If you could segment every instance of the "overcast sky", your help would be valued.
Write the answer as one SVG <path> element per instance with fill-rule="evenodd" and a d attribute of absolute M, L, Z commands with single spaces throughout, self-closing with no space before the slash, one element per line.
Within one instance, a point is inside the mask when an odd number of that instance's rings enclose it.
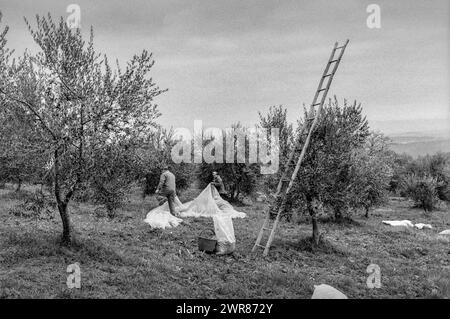
<path fill-rule="evenodd" d="M 134 54 L 146 49 L 153 52 L 156 62 L 152 76 L 161 88 L 170 90 L 157 100 L 163 115 L 159 122 L 166 126 L 192 128 L 194 119 L 203 120 L 204 126 L 227 127 L 238 120 L 247 125 L 257 122 L 259 110 L 266 110 L 269 106 L 282 104 L 288 108 L 290 120 L 294 120 L 300 115 L 301 105 L 310 103 L 334 42 L 351 40 L 330 92 L 330 96 L 335 94 L 340 98 L 355 99 L 361 102 L 370 121 L 376 126 L 378 122 L 394 120 L 413 123 L 425 118 L 430 130 L 449 121 L 449 0 L 370 0 L 311 1 L 299 0 L 183 0 L 120 0 L 85 1 L 39 0 L 0 0 L 0 8 L 4 16 L 4 22 L 10 26 L 9 46 L 21 52 L 26 48 L 34 49 L 34 45 L 23 21 L 23 15 L 33 22 L 34 15 L 50 12 L 54 17 L 61 16 L 67 17 L 66 9 L 69 4 L 76 3 L 81 7 L 81 28 L 86 32 L 93 24 L 97 48 L 111 58 L 118 58 L 122 65 Z M 371 2 L 381 6 L 381 29 L 369 29 L 366 24 L 367 15 L 366 8 Z"/>

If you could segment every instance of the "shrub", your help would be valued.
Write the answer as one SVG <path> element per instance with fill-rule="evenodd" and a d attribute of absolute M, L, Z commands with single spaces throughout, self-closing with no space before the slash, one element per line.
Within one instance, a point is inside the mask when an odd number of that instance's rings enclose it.
<path fill-rule="evenodd" d="M 94 198 L 94 202 L 103 206 L 106 210 L 109 218 L 115 218 L 117 209 L 121 207 L 126 197 L 126 186 L 120 185 L 122 184 L 112 181 L 109 183 L 95 183 L 94 186 L 95 191 Z"/>
<path fill-rule="evenodd" d="M 121 147 L 110 145 L 100 152 L 95 156 L 96 175 L 87 186 L 85 194 L 90 195 L 92 201 L 96 204 L 103 205 L 107 211 L 110 218 L 115 217 L 116 210 L 121 207 L 132 184 L 136 180 L 138 161 L 136 154 L 130 150 L 127 152 L 126 147 Z"/>
<path fill-rule="evenodd" d="M 37 192 L 30 194 L 24 192 L 23 202 L 13 207 L 8 212 L 14 216 L 26 218 L 49 219 L 53 219 L 55 214 L 56 206 L 55 202 L 54 202 L 48 198 L 43 194 L 39 192 Z"/>
<path fill-rule="evenodd" d="M 403 187 L 402 186 L 402 181 L 404 177 L 408 174 L 408 168 L 411 164 L 413 162 L 413 158 L 409 155 L 405 154 L 398 154 L 392 151 L 391 152 L 391 165 L 393 172 L 392 176 L 389 182 L 389 190 L 392 194 L 400 196 L 405 196 Z"/>
<path fill-rule="evenodd" d="M 438 200 L 437 187 L 438 183 L 436 178 L 429 175 L 425 175 L 409 174 L 403 181 L 403 187 L 406 195 L 416 203 L 417 207 L 423 208 L 425 212 L 432 211 L 434 208 Z"/>
<path fill-rule="evenodd" d="M 427 167 L 430 175 L 437 179 L 437 185 L 436 189 L 439 199 L 445 201 L 450 202 L 450 156 L 442 153 L 439 153 L 432 156 L 427 157 Z"/>

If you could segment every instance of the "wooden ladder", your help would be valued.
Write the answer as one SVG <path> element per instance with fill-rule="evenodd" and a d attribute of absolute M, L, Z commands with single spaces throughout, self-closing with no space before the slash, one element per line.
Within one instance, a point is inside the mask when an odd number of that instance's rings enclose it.
<path fill-rule="evenodd" d="M 330 87 L 335 74 L 337 70 L 349 41 L 348 39 L 342 47 L 336 42 L 319 83 L 319 85 L 314 97 L 313 101 L 307 114 L 305 122 L 300 131 L 282 174 L 277 187 L 274 200 L 267 210 L 265 219 L 252 250 L 252 252 L 259 248 L 264 248 L 263 256 L 267 256 L 274 238 L 275 232 L 279 222 L 281 214 L 284 212 L 288 195 L 293 185 L 307 150 L 313 132 L 316 126 L 328 93 Z M 269 237 L 265 245 L 261 245 L 261 241 L 266 231 L 269 232 Z M 296 162 L 294 162 L 295 156 L 301 148 L 301 152 Z M 277 215 L 271 224 L 273 214 Z"/>

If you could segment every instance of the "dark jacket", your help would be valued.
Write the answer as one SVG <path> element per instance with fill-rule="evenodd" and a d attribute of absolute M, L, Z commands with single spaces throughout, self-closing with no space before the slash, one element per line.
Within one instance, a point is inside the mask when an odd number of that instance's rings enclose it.
<path fill-rule="evenodd" d="M 161 175 L 159 184 L 157 188 L 157 189 L 161 194 L 166 196 L 166 195 L 174 193 L 176 191 L 176 187 L 175 176 L 174 174 L 167 170 L 166 169 Z"/>
<path fill-rule="evenodd" d="M 223 182 L 220 176 L 219 175 L 215 175 L 213 179 L 213 180 L 212 184 L 216 187 L 220 195 L 221 194 L 225 194 L 227 193 Z"/>

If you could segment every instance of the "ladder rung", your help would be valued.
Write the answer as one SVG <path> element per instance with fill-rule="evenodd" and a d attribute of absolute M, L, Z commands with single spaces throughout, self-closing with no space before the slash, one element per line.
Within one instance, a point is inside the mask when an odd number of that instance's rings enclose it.
<path fill-rule="evenodd" d="M 269 228 L 263 227 L 263 230 L 266 230 L 271 231 L 272 229 L 273 228 Z"/>
<path fill-rule="evenodd" d="M 255 244 L 255 246 L 263 248 L 265 248 L 265 246 L 259 244 Z"/>
<path fill-rule="evenodd" d="M 319 89 L 318 92 L 321 92 L 326 90 L 326 88 L 322 88 L 324 89 Z"/>
<path fill-rule="evenodd" d="M 320 103 L 315 103 L 317 104 L 313 104 L 312 107 L 317 106 L 322 104 Z"/>
<path fill-rule="evenodd" d="M 306 119 L 308 120 L 306 121 L 311 121 L 315 119 L 315 117 L 311 117 Z"/>
<path fill-rule="evenodd" d="M 346 47 L 346 45 L 342 45 L 344 46 L 337 47 L 336 50 L 341 49 Z"/>
<path fill-rule="evenodd" d="M 333 60 L 329 62 L 330 64 L 333 63 L 340 61 L 338 60 L 340 59 L 337 59 Z"/>
<path fill-rule="evenodd" d="M 330 74 L 324 75 L 323 78 L 326 78 L 332 76 L 333 74 L 332 73 Z"/>

